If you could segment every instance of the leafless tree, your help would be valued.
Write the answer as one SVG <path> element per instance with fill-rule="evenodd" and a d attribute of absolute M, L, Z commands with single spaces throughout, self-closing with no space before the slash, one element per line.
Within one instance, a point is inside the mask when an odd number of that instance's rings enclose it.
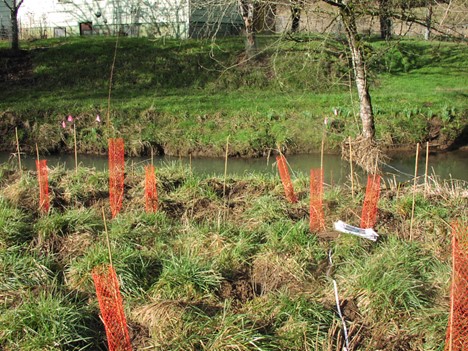
<path fill-rule="evenodd" d="M 291 0 L 290 10 L 291 12 L 291 32 L 294 33 L 298 31 L 299 31 L 301 15 L 304 5 L 304 0 Z"/>
<path fill-rule="evenodd" d="M 398 21 L 409 27 L 416 25 L 426 27 L 427 31 L 434 30 L 440 33 L 455 33 L 447 25 L 443 26 L 444 16 L 439 16 L 436 22 L 432 17 L 432 6 L 446 4 L 445 18 L 448 14 L 450 5 L 458 1 L 461 7 L 463 0 L 410 0 L 411 4 L 403 0 L 305 0 L 301 7 L 301 11 L 308 7 L 320 5 L 320 9 L 315 12 L 315 16 L 334 16 L 341 25 L 344 31 L 351 61 L 354 80 L 359 99 L 359 111 L 361 123 L 361 134 L 358 139 L 360 145 L 366 145 L 361 151 L 362 156 L 374 155 L 370 157 L 362 157 L 370 160 L 367 165 L 361 164 L 368 169 L 373 169 L 377 160 L 381 154 L 375 142 L 375 122 L 371 96 L 369 91 L 368 70 L 365 52 L 365 39 L 358 29 L 358 21 L 375 18 L 379 18 L 382 39 L 389 39 L 392 34 L 392 21 Z M 237 0 L 240 12 L 244 20 L 245 28 L 247 57 L 251 57 L 257 48 L 255 42 L 255 29 L 252 25 L 257 15 L 255 11 L 256 5 L 260 1 L 264 4 L 275 6 L 281 5 L 285 8 L 290 8 L 292 0 L 255 0 Z M 292 12 L 290 27 L 292 34 L 297 27 L 299 19 L 297 13 Z M 423 8 L 427 8 L 429 12 L 424 13 Z"/>
<path fill-rule="evenodd" d="M 140 11 L 140 18 L 150 25 L 155 35 L 170 35 L 179 38 L 185 37 L 188 33 L 188 29 L 186 25 L 189 10 L 187 7 L 187 2 L 182 0 L 163 0 L 159 1 L 149 0 L 143 0 L 140 5 L 144 5 Z"/>
<path fill-rule="evenodd" d="M 3 1 L 10 11 L 11 25 L 11 49 L 16 52 L 19 51 L 19 32 L 18 21 L 17 17 L 19 9 L 23 3 L 25 1 L 23 0 L 13 0 L 9 1 L 7 0 L 3 0 Z"/>
<path fill-rule="evenodd" d="M 254 25 L 255 6 L 253 0 L 238 0 L 239 7 L 239 11 L 242 17 L 244 22 L 244 26 L 246 42 L 246 55 L 251 58 L 255 52 L 257 47 L 256 40 L 256 35 Z"/>
<path fill-rule="evenodd" d="M 392 4 L 392 0 L 378 0 L 379 8 L 380 31 L 380 33 L 381 39 L 385 39 L 387 40 L 391 38 L 392 34 L 392 19 L 390 13 Z"/>
<path fill-rule="evenodd" d="M 350 1 L 340 0 L 336 1 L 330 0 L 322 0 L 329 5 L 338 8 L 341 20 L 344 25 L 347 40 L 351 55 L 355 81 L 360 103 L 360 115 L 362 126 L 362 134 L 365 139 L 373 140 L 375 137 L 375 126 L 373 110 L 369 90 L 368 77 L 366 63 L 364 55 L 362 41 L 357 29 L 356 18 L 358 11 L 364 9 L 358 5 L 364 6 L 363 1 Z"/>

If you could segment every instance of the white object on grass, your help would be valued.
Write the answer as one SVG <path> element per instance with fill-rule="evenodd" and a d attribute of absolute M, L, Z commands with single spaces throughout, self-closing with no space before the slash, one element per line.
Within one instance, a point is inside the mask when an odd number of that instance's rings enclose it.
<path fill-rule="evenodd" d="M 342 315 L 338 293 L 337 285 L 335 280 L 333 280 L 333 282 L 335 297 L 336 305 L 338 314 L 341 320 L 343 327 L 343 331 L 345 339 L 345 345 L 347 346 L 343 346 L 343 351 L 348 351 L 349 349 L 348 333 L 347 331 L 346 322 L 343 315 Z"/>
<path fill-rule="evenodd" d="M 335 221 L 334 226 L 335 230 L 341 232 L 358 236 L 369 240 L 376 241 L 378 237 L 378 234 L 371 228 L 364 229 L 352 226 L 340 220 L 336 222 Z"/>

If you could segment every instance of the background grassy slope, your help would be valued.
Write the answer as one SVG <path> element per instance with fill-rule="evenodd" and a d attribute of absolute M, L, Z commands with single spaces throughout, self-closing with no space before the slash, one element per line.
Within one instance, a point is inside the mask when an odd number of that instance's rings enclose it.
<path fill-rule="evenodd" d="M 336 148 L 345 136 L 359 134 L 357 97 L 350 79 L 349 64 L 342 41 L 318 38 L 302 43 L 283 41 L 276 37 L 260 37 L 262 51 L 253 61 L 242 62 L 242 38 L 219 39 L 215 42 L 187 40 L 181 41 L 120 38 L 114 76 L 111 117 L 117 134 L 126 138 L 130 153 L 140 154 L 148 151 L 150 144 L 169 154 L 198 154 L 221 155 L 227 135 L 231 135 L 232 155 L 260 155 L 281 144 L 292 153 L 318 150 L 321 136 L 316 127 L 322 125 L 324 116 L 333 117 L 328 148 Z M 52 151 L 70 150 L 72 146 L 71 132 L 59 128 L 60 121 L 69 114 L 81 117 L 77 124 L 81 152 L 100 152 L 106 148 L 103 127 L 94 123 L 96 114 L 106 115 L 109 76 L 116 38 L 69 38 L 65 40 L 48 40 L 24 44 L 28 54 L 20 63 L 20 74 L 9 75 L 18 63 L 10 57 L 1 57 L 3 70 L 0 131 L 3 137 L 2 148 L 11 148 L 14 144 L 14 125 L 20 126 L 22 142 L 31 146 L 36 140 L 42 149 Z M 429 43 L 405 39 L 388 43 L 377 41 L 369 43 L 367 47 L 372 84 L 371 89 L 376 115 L 378 137 L 388 145 L 414 143 L 431 137 L 431 120 L 437 117 L 437 127 L 447 137 L 444 143 L 452 141 L 467 122 L 468 48 L 463 44 L 434 42 Z M 335 107 L 339 112 L 338 117 L 331 114 Z"/>

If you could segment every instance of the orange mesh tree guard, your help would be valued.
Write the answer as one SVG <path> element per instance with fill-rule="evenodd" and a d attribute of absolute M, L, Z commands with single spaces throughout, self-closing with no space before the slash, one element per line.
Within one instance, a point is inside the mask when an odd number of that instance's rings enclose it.
<path fill-rule="evenodd" d="M 40 195 L 39 204 L 39 209 L 46 214 L 49 210 L 50 205 L 49 196 L 48 175 L 47 164 L 47 160 L 36 160 L 36 167 L 38 176 L 39 190 Z"/>
<path fill-rule="evenodd" d="M 281 180 L 285 191 L 285 195 L 287 199 L 290 203 L 295 203 L 297 202 L 297 198 L 294 192 L 287 165 L 285 157 L 282 155 L 280 155 L 276 157 L 278 168 Z"/>
<path fill-rule="evenodd" d="M 452 280 L 450 298 L 450 312 L 445 347 L 445 351 L 464 351 L 468 350 L 468 225 L 460 223 L 452 223 Z"/>
<path fill-rule="evenodd" d="M 122 138 L 108 139 L 109 149 L 108 153 L 109 161 L 109 190 L 110 206 L 113 219 L 121 210 L 124 192 L 124 172 L 125 168 L 124 163 L 124 142 Z"/>
<path fill-rule="evenodd" d="M 127 324 L 123 307 L 123 303 L 119 288 L 117 276 L 115 271 L 111 265 L 107 267 L 97 267 L 92 271 L 92 275 L 94 282 L 102 319 L 105 328 L 108 344 L 108 351 L 131 351 L 132 349 Z"/>
<path fill-rule="evenodd" d="M 369 175 L 368 177 L 365 197 L 362 210 L 361 221 L 360 228 L 373 228 L 376 222 L 377 208 L 377 204 L 379 200 L 380 194 L 380 182 L 381 178 L 380 175 Z"/>
<path fill-rule="evenodd" d="M 146 212 L 150 213 L 151 212 L 156 212 L 158 209 L 158 198 L 155 173 L 155 167 L 152 165 L 148 165 L 150 166 L 145 167 L 145 196 Z"/>
<path fill-rule="evenodd" d="M 311 169 L 310 176 L 310 231 L 317 232 L 325 229 L 325 225 L 323 207 L 323 169 L 319 168 L 320 169 Z"/>

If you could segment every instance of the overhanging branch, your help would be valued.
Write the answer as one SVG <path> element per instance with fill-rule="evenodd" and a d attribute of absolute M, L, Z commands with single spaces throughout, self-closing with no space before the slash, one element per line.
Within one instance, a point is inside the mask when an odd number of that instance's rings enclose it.
<path fill-rule="evenodd" d="M 3 0 L 4 3 L 8 8 L 11 12 L 15 12 L 18 11 L 19 7 L 21 6 L 24 1 L 25 0 L 21 0 L 15 5 L 10 6 L 10 4 L 6 1 L 8 0 Z M 12 3 L 15 4 L 15 2 Z"/>
<path fill-rule="evenodd" d="M 335 1 L 329 0 L 321 0 L 324 2 L 332 6 L 338 7 L 340 8 L 344 8 L 347 6 L 343 4 L 343 3 Z"/>

